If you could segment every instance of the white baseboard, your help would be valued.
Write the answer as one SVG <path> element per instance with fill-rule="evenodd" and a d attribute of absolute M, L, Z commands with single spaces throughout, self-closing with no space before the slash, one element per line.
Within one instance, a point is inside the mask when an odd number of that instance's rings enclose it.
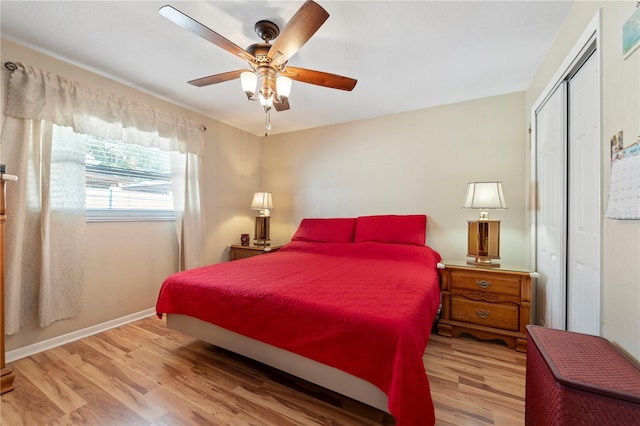
<path fill-rule="evenodd" d="M 6 352 L 6 362 L 8 363 L 68 343 L 120 326 L 145 318 L 155 315 L 155 308 L 150 308 L 145 310 L 99 324 L 69 333 L 46 340 L 10 351 Z"/>

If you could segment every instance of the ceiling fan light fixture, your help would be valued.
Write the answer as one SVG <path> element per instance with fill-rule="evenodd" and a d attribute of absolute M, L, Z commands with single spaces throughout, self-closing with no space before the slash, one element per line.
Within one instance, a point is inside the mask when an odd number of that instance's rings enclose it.
<path fill-rule="evenodd" d="M 281 100 L 285 100 L 289 97 L 292 85 L 292 81 L 289 77 L 283 76 L 278 76 L 276 80 L 276 88 L 278 96 Z"/>
<path fill-rule="evenodd" d="M 257 75 L 253 72 L 246 71 L 240 74 L 242 88 L 244 92 L 249 100 L 254 96 L 257 84 Z"/>
<path fill-rule="evenodd" d="M 262 93 L 259 94 L 260 103 L 263 108 L 266 111 L 264 112 L 268 111 L 272 108 L 274 99 L 273 93 L 267 98 L 264 97 Z"/>
<path fill-rule="evenodd" d="M 270 113 L 274 106 L 276 111 L 285 111 L 290 109 L 288 98 L 291 90 L 292 79 L 278 74 L 284 73 L 299 82 L 336 89 L 350 91 L 355 87 L 357 80 L 339 75 L 318 71 L 287 66 L 289 59 L 313 36 L 329 17 L 329 13 L 314 1 L 307 0 L 295 13 L 281 32 L 279 26 L 268 20 L 258 21 L 254 28 L 263 43 L 254 43 L 244 49 L 189 16 L 169 5 L 162 6 L 159 10 L 159 14 L 186 30 L 192 32 L 222 49 L 248 62 L 251 70 L 243 69 L 216 74 L 189 81 L 188 83 L 198 87 L 206 86 L 240 78 L 243 91 L 249 100 L 259 100 L 265 113 L 265 126 L 268 131 L 271 127 Z"/>

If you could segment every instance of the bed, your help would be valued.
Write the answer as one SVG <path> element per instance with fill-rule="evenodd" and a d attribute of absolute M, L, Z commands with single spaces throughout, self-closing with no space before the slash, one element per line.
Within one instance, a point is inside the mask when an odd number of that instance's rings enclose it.
<path fill-rule="evenodd" d="M 159 317 L 166 313 L 169 327 L 257 360 L 388 412 L 394 416 L 398 425 L 434 425 L 435 419 L 429 386 L 422 359 L 440 301 L 439 254 L 426 244 L 426 215 L 384 215 L 353 218 L 303 219 L 291 241 L 275 253 L 207 266 L 177 273 L 167 278 L 161 288 L 156 308 Z"/>

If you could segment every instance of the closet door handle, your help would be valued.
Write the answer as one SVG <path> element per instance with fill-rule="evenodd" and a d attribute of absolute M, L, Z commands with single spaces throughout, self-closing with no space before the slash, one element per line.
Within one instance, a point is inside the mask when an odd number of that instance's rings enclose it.
<path fill-rule="evenodd" d="M 486 289 L 490 287 L 491 286 L 491 282 L 488 280 L 476 280 L 476 284 L 480 287 L 484 289 Z"/>
<path fill-rule="evenodd" d="M 490 312 L 486 310 L 477 309 L 476 312 L 477 316 L 481 318 L 481 319 L 485 319 L 489 317 L 490 316 Z"/>

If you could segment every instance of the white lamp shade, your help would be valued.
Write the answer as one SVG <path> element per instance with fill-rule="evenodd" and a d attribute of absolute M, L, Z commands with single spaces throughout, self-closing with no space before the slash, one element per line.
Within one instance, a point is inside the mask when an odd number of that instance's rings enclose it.
<path fill-rule="evenodd" d="M 246 71 L 248 72 L 243 72 L 240 76 L 242 88 L 245 93 L 250 99 L 254 94 L 256 89 L 257 81 L 257 76 L 255 73 Z"/>
<path fill-rule="evenodd" d="M 271 108 L 273 104 L 273 94 L 270 95 L 269 98 L 265 98 L 261 92 L 259 96 L 261 106 L 265 109 L 265 111 Z"/>
<path fill-rule="evenodd" d="M 463 208 L 484 209 L 506 209 L 507 205 L 504 196 L 501 182 L 470 182 L 468 185 Z"/>
<path fill-rule="evenodd" d="M 273 208 L 272 194 L 269 192 L 255 192 L 253 198 L 251 205 L 251 210 L 272 210 Z"/>
<path fill-rule="evenodd" d="M 292 85 L 292 81 L 289 77 L 283 76 L 278 76 L 276 81 L 276 85 L 278 97 L 282 99 L 286 99 L 289 97 Z"/>

